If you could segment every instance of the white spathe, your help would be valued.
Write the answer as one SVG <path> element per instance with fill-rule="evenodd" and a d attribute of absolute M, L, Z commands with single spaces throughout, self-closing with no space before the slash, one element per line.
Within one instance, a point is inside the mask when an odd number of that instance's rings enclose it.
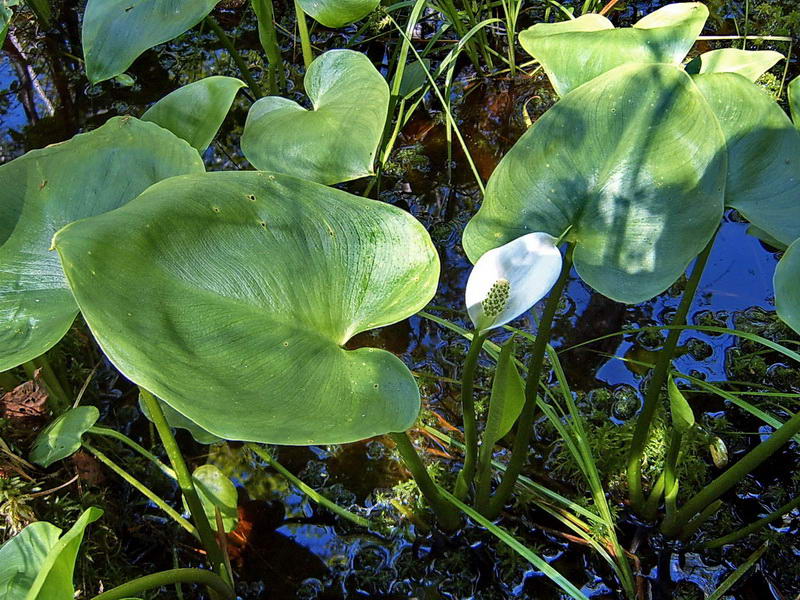
<path fill-rule="evenodd" d="M 504 245 L 486 252 L 478 260 L 471 273 L 466 286 L 465 296 L 468 313 L 477 331 L 483 331 L 504 325 L 525 312 L 548 293 L 558 279 L 562 266 L 562 256 L 556 245 L 558 239 L 542 231 L 524 235 Z"/>

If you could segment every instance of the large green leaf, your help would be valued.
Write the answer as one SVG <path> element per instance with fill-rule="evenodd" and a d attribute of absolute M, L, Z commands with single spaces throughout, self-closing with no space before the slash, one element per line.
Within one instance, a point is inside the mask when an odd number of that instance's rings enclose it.
<path fill-rule="evenodd" d="M 568 238 L 576 243 L 574 257 L 576 270 L 587 283 L 605 295 L 622 302 L 634 303 L 647 300 L 670 286 L 711 238 L 722 216 L 726 159 L 721 131 L 707 103 L 683 68 L 667 65 L 625 65 L 595 79 L 565 96 L 527 131 L 502 160 L 488 182 L 484 204 L 465 230 L 462 244 L 474 264 L 483 253 L 530 232 L 545 232 L 558 237 L 571 226 Z"/>
<path fill-rule="evenodd" d="M 93 84 L 122 74 L 145 50 L 174 38 L 194 26 L 210 13 L 219 0 L 89 0 L 83 18 L 82 39 L 87 76 Z"/>
<path fill-rule="evenodd" d="M 695 58 L 686 65 L 687 72 L 691 74 L 716 73 L 737 73 L 754 82 L 784 57 L 781 53 L 769 50 L 757 51 L 750 51 L 734 48 L 724 48 L 703 53 Z"/>
<path fill-rule="evenodd" d="M 69 410 L 58 417 L 47 427 L 38 434 L 31 451 L 30 456 L 31 461 L 44 467 L 48 466 L 71 455 L 80 448 L 83 434 L 93 426 L 99 418 L 99 410 L 93 406 L 79 406 Z"/>
<path fill-rule="evenodd" d="M 285 444 L 341 443 L 408 428 L 417 416 L 420 395 L 409 371 L 394 354 L 370 348 L 348 351 L 342 347 L 354 334 L 402 320 L 422 308 L 435 292 L 440 263 L 426 231 L 412 216 L 394 207 L 286 175 L 243 171 L 177 177 L 153 186 L 133 202 L 116 211 L 67 226 L 53 240 L 80 308 L 105 353 L 127 377 L 149 390 L 202 427 L 223 438 Z"/>
<path fill-rule="evenodd" d="M 800 134 L 781 107 L 761 88 L 740 75 L 731 73 L 694 75 L 695 82 L 716 115 L 726 140 L 728 155 L 728 170 L 725 197 L 726 205 L 735 208 L 757 227 L 784 244 L 789 244 L 800 236 Z"/>
<path fill-rule="evenodd" d="M 792 118 L 796 127 L 800 130 L 800 77 L 796 77 L 788 86 L 788 97 Z"/>
<path fill-rule="evenodd" d="M 326 27 L 339 28 L 359 20 L 371 12 L 380 4 L 380 0 L 298 0 L 304 12 Z"/>
<path fill-rule="evenodd" d="M 151 121 L 171 131 L 177 136 L 187 141 L 201 153 L 207 149 L 229 111 L 238 90 L 246 85 L 240 80 L 235 78 L 222 76 L 211 76 L 186 85 L 170 93 L 147 110 L 142 117 L 142 121 Z"/>
<path fill-rule="evenodd" d="M 0 547 L 0 596 L 5 600 L 72 600 L 75 593 L 73 585 L 73 572 L 76 558 L 86 527 L 100 517 L 104 511 L 93 507 L 84 512 L 70 530 L 59 539 L 60 529 L 52 524 L 44 522 L 32 523 L 19 534 Z"/>
<path fill-rule="evenodd" d="M 787 250 L 778 264 L 774 276 L 774 283 L 776 308 L 779 317 L 797 332 L 800 333 L 800 238 L 787 248 Z"/>
<path fill-rule="evenodd" d="M 633 27 L 616 29 L 606 17 L 595 14 L 587 14 L 573 20 L 556 23 L 539 23 L 520 33 L 520 42 L 524 49 L 541 63 L 557 93 L 563 95 L 582 84 L 620 65 L 632 63 L 667 63 L 680 64 L 701 32 L 709 13 L 702 3 L 677 3 L 668 5 L 640 19 Z"/>
<path fill-rule="evenodd" d="M 78 311 L 61 269 L 56 253 L 49 251 L 52 234 L 72 221 L 112 210 L 131 200 L 153 183 L 171 176 L 205 170 L 200 157 L 187 143 L 154 124 L 142 122 L 130 117 L 118 117 L 110 120 L 97 130 L 76 136 L 69 141 L 31 152 L 0 167 L 0 371 L 6 370 L 39 356 L 60 340 L 69 328 Z"/>
<path fill-rule="evenodd" d="M 232 481 L 217 467 L 211 464 L 200 465 L 193 473 L 192 477 L 200 499 L 207 517 L 213 529 L 217 531 L 216 512 L 219 508 L 224 530 L 228 532 L 235 530 L 238 519 L 238 492 Z M 184 504 L 188 511 L 188 505 Z"/>
<path fill-rule="evenodd" d="M 331 50 L 315 59 L 305 76 L 305 88 L 314 108 L 309 112 L 293 101 L 279 97 L 265 97 L 253 104 L 248 115 L 241 142 L 243 153 L 257 169 L 281 172 L 326 184 L 333 184 L 373 174 L 373 162 L 382 134 L 388 110 L 389 90 L 387 83 L 365 55 L 349 50 Z"/>

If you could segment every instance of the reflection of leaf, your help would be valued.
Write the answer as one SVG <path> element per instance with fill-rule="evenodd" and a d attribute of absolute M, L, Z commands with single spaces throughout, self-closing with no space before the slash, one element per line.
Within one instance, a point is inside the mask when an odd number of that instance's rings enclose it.
<path fill-rule="evenodd" d="M 339 28 L 359 20 L 374 10 L 381 0 L 298 0 L 304 12 L 326 27 Z"/>
<path fill-rule="evenodd" d="M 37 436 L 30 454 L 31 461 L 44 467 L 48 466 L 71 455 L 80 448 L 82 435 L 96 423 L 100 416 L 97 408 L 93 406 L 80 406 L 69 410 L 57 418 Z"/>
<path fill-rule="evenodd" d="M 205 171 L 198 153 L 186 143 L 160 127 L 128 117 L 116 117 L 92 132 L 78 135 L 68 141 L 30 152 L 0 167 L 0 323 L 0 371 L 9 369 L 39 356 L 60 340 L 69 328 L 78 311 L 55 254 L 50 249 L 52 233 L 70 222 L 115 209 L 129 201 L 155 182 L 179 174 Z"/>
<path fill-rule="evenodd" d="M 395 355 L 374 348 L 344 349 L 344 344 L 355 334 L 403 320 L 424 307 L 436 290 L 440 263 L 426 230 L 411 215 L 392 206 L 282 174 L 239 171 L 175 177 L 152 187 L 124 208 L 65 227 L 53 240 L 82 313 L 107 356 L 125 375 L 210 432 L 224 438 L 285 444 L 341 443 L 406 429 L 415 421 L 419 408 L 419 391 L 407 367 Z"/>
<path fill-rule="evenodd" d="M 558 237 L 571 226 L 567 239 L 575 242 L 574 267 L 585 282 L 603 294 L 620 302 L 635 303 L 650 299 L 671 285 L 709 241 L 722 217 L 726 160 L 722 136 L 714 115 L 689 76 L 679 67 L 667 65 L 625 65 L 597 78 L 566 95 L 522 136 L 500 163 L 489 180 L 483 205 L 464 230 L 463 245 L 472 263 L 487 251 L 530 232 L 546 232 Z"/>
<path fill-rule="evenodd" d="M 238 493 L 234 484 L 215 465 L 207 464 L 199 467 L 191 474 L 207 517 L 213 529 L 217 530 L 216 519 L 216 509 L 219 508 L 225 532 L 231 532 L 236 528 L 237 520 L 237 513 Z"/>
<path fill-rule="evenodd" d="M 736 73 L 754 82 L 785 56 L 778 52 L 769 50 L 757 51 L 750 51 L 734 48 L 724 48 L 704 53 L 696 57 L 686 65 L 686 71 L 691 74 L 712 73 Z"/>
<path fill-rule="evenodd" d="M 242 152 L 257 169 L 280 172 L 326 184 L 334 184 L 370 175 L 388 111 L 389 91 L 387 83 L 365 55 L 349 50 L 331 50 L 314 60 L 305 76 L 305 87 L 314 110 L 306 110 L 293 101 L 279 97 L 267 97 L 259 100 L 250 108 L 241 141 Z"/>

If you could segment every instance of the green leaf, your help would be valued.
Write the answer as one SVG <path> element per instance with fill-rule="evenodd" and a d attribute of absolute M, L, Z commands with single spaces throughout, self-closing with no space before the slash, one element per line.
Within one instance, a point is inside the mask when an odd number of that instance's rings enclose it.
<path fill-rule="evenodd" d="M 489 410 L 481 447 L 482 463 L 490 460 L 494 445 L 510 431 L 519 416 L 524 404 L 524 383 L 518 371 L 514 357 L 514 341 L 512 337 L 502 348 L 498 359 L 491 391 Z"/>
<path fill-rule="evenodd" d="M 557 237 L 572 226 L 566 238 L 575 243 L 574 259 L 576 270 L 586 283 L 605 295 L 620 302 L 637 303 L 653 297 L 671 285 L 711 238 L 722 217 L 726 165 L 722 135 L 712 112 L 684 69 L 668 65 L 625 65 L 570 92 L 540 118 L 507 153 L 489 180 L 483 205 L 464 230 L 463 245 L 473 264 L 486 252 L 530 232 L 546 232 Z"/>
<path fill-rule="evenodd" d="M 53 463 L 68 457 L 80 448 L 82 435 L 96 423 L 100 416 L 97 408 L 93 406 L 81 406 L 71 409 L 58 417 L 37 435 L 30 454 L 31 461 L 44 467 L 49 467 Z"/>
<path fill-rule="evenodd" d="M 431 63 L 430 59 L 424 59 L 421 61 L 415 61 L 407 64 L 403 72 L 403 76 L 399 88 L 399 96 L 403 98 L 408 98 L 420 90 L 427 81 L 426 70 L 430 69 Z"/>
<path fill-rule="evenodd" d="M 800 235 L 800 134 L 782 109 L 761 87 L 732 72 L 692 76 L 694 81 L 716 115 L 726 140 L 728 159 L 728 169 L 725 197 L 726 205 L 736 209 L 753 224 L 784 244 L 790 244 Z"/>
<path fill-rule="evenodd" d="M 120 371 L 208 431 L 224 438 L 280 444 L 344 443 L 411 427 L 419 410 L 419 392 L 409 371 L 396 356 L 370 347 L 347 351 L 343 346 L 357 333 L 397 322 L 419 311 L 435 294 L 440 264 L 427 232 L 412 216 L 394 207 L 282 174 L 240 171 L 176 177 L 151 187 L 135 201 L 112 213 L 75 223 L 59 231 L 54 241 L 81 310 L 102 348 Z"/>
<path fill-rule="evenodd" d="M 671 375 L 668 380 L 668 394 L 673 427 L 681 434 L 688 432 L 695 425 L 695 418 L 691 407 L 680 390 L 675 383 Z"/>
<path fill-rule="evenodd" d="M 747 234 L 757 238 L 762 242 L 778 250 L 787 250 L 788 245 L 776 239 L 765 231 L 751 224 L 747 229 Z"/>
<path fill-rule="evenodd" d="M 192 477 L 203 507 L 212 529 L 217 530 L 216 519 L 216 509 L 219 509 L 225 533 L 235 530 L 238 519 L 238 493 L 236 487 L 226 475 L 216 466 L 210 464 L 206 464 L 199 467 L 193 472 Z"/>
<path fill-rule="evenodd" d="M 781 53 L 769 50 L 757 51 L 750 51 L 734 48 L 724 48 L 703 53 L 695 58 L 686 65 L 686 71 L 691 74 L 714 73 L 736 73 L 754 82 L 785 57 Z"/>
<path fill-rule="evenodd" d="M 82 38 L 87 77 L 94 84 L 111 78 L 122 73 L 147 49 L 172 39 L 190 29 L 208 15 L 220 0 L 89 0 L 83 18 Z"/>
<path fill-rule="evenodd" d="M 326 27 L 339 28 L 359 20 L 369 14 L 380 4 L 380 0 L 298 0 L 304 12 Z"/>
<path fill-rule="evenodd" d="M 519 37 L 522 47 L 542 65 L 557 93 L 562 96 L 584 83 L 623 64 L 640 63 L 665 63 L 680 64 L 701 32 L 709 13 L 702 3 L 677 3 L 668 5 L 644 17 L 631 27 L 615 29 L 609 20 L 600 15 L 590 13 L 569 21 L 554 23 L 539 23 L 521 32 Z"/>
<path fill-rule="evenodd" d="M 91 523 L 95 521 L 104 513 L 101 509 L 92 507 L 84 512 L 70 530 L 59 539 L 60 529 L 47 522 L 37 522 L 28 526 L 19 534 L 0 547 L 0 590 L 3 600 L 72 600 L 75 593 L 72 581 L 76 556 L 86 528 Z"/>
<path fill-rule="evenodd" d="M 211 76 L 186 85 L 170 93 L 147 110 L 142 117 L 142 121 L 151 121 L 172 132 L 177 136 L 185 140 L 201 153 L 208 148 L 229 111 L 238 90 L 246 85 L 237 78 L 222 76 Z"/>
<path fill-rule="evenodd" d="M 59 341 L 68 330 L 78 311 L 61 269 L 56 253 L 49 250 L 52 236 L 58 229 L 73 221 L 114 209 L 129 201 L 155 182 L 175 175 L 204 171 L 203 164 L 197 152 L 186 143 L 160 127 L 128 117 L 116 117 L 92 132 L 76 136 L 69 141 L 31 152 L 0 167 L 0 371 L 7 370 L 41 355 Z"/>
<path fill-rule="evenodd" d="M 788 99 L 792 118 L 796 127 L 800 130 L 800 77 L 796 77 L 788 86 Z"/>
<path fill-rule="evenodd" d="M 196 442 L 206 445 L 215 444 L 224 441 L 220 438 L 210 433 L 164 402 L 157 398 L 156 399 L 160 404 L 166 420 L 170 427 L 183 429 L 189 432 Z M 146 404 L 142 400 L 140 395 L 139 400 L 139 408 L 147 419 L 153 421 Z"/>
<path fill-rule="evenodd" d="M 1 46 L 4 42 L 13 17 L 13 11 L 11 8 L 18 5 L 18 0 L 0 0 L 0 44 Z"/>
<path fill-rule="evenodd" d="M 791 244 L 777 265 L 773 280 L 775 292 L 776 309 L 778 316 L 796 332 L 800 333 L 800 239 Z"/>
<path fill-rule="evenodd" d="M 280 172 L 325 184 L 334 184 L 370 175 L 388 111 L 389 89 L 384 79 L 365 55 L 348 50 L 331 50 L 315 59 L 305 76 L 305 87 L 314 109 L 309 111 L 292 101 L 278 96 L 259 99 L 249 111 L 241 142 L 243 153 L 256 169 Z"/>

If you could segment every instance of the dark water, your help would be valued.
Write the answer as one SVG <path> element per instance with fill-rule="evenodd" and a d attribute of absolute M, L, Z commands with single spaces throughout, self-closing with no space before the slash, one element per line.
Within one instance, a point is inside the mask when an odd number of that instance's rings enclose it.
<path fill-rule="evenodd" d="M 180 439 L 193 462 L 213 461 L 231 475 L 240 490 L 240 527 L 228 540 L 241 598 L 560 598 L 557 587 L 479 528 L 469 527 L 450 538 L 429 530 L 418 517 L 407 518 L 401 507 L 414 499 L 400 484 L 408 478 L 386 439 L 377 439 L 340 447 L 280 448 L 277 458 L 302 479 L 342 505 L 382 523 L 375 532 L 365 532 L 318 509 L 280 476 L 232 444 L 205 449 L 184 436 Z M 213 35 L 197 30 L 140 57 L 129 72 L 135 82 L 129 88 L 113 81 L 90 87 L 82 73 L 79 28 L 82 7 L 65 1 L 55 29 L 43 32 L 32 18 L 18 18 L 0 61 L 0 149 L 3 161 L 94 127 L 117 114 L 140 115 L 148 105 L 178 86 L 211 74 L 237 74 Z M 432 96 L 402 133 L 390 169 L 372 194 L 412 212 L 429 229 L 443 260 L 442 280 L 433 304 L 451 309 L 439 314 L 466 326 L 462 294 L 470 266 L 459 245 L 462 228 L 479 205 L 480 196 L 457 144 L 450 163 L 441 110 Z M 781 341 L 792 334 L 775 322 L 771 280 L 779 254 L 746 233 L 747 226 L 731 213 L 722 227 L 689 317 L 692 323 L 744 328 Z M 171 546 L 182 565 L 201 560 L 189 539 L 178 536 L 131 490 L 106 474 L 79 491 L 101 499 L 108 510 L 97 541 L 86 548 L 97 556 L 81 559 L 80 568 L 110 581 L 124 573 L 172 567 Z M 553 94 L 543 76 L 484 79 L 464 64 L 452 97 L 461 128 L 484 180 L 524 129 L 523 105 L 534 118 L 552 104 Z M 619 536 L 624 547 L 634 547 L 654 598 L 699 598 L 713 590 L 761 541 L 751 539 L 725 551 L 701 552 L 668 546 L 657 534 L 623 516 Z M 608 355 L 648 362 L 659 345 L 658 336 L 632 333 L 564 352 L 562 360 L 592 427 L 621 426 L 626 420 L 595 400 L 606 390 L 614 398 L 641 399 L 642 369 Z M 450 423 L 460 424 L 458 388 L 446 379 L 458 379 L 467 344 L 462 338 L 427 320 L 417 317 L 353 341 L 397 352 L 418 375 L 426 405 Z M 724 336 L 688 331 L 682 338 L 677 370 L 709 381 L 736 380 L 755 384 L 748 389 L 800 392 L 800 375 L 778 358 Z M 618 330 L 665 323 L 680 301 L 680 289 L 669 290 L 648 304 L 624 306 L 594 293 L 574 275 L 554 330 L 554 346 L 564 349 Z M 593 598 L 621 598 L 610 570 L 596 555 L 552 532 L 558 525 L 532 508 L 520 507 L 502 518 L 502 523 Z M 713 526 L 722 530 L 739 521 L 749 522 L 799 492 L 797 447 L 792 446 L 725 497 L 727 506 Z M 774 526 L 781 533 L 758 566 L 732 593 L 737 599 L 794 598 L 800 591 L 796 517 Z M 103 422 L 149 444 L 153 433 L 137 411 L 132 387 L 118 379 L 110 365 L 102 363 L 87 398 L 103 407 Z M 706 431 L 723 433 L 733 458 L 757 442 L 760 422 L 702 393 L 692 403 Z M 210 170 L 247 168 L 237 144 L 250 99 L 240 96 L 217 140 L 204 157 Z M 538 423 L 534 474 L 568 495 L 580 496 L 585 490 L 554 464 L 546 426 Z M 353 26 L 339 33 L 318 29 L 314 40 L 322 49 L 348 45 L 364 51 L 385 70 L 392 31 L 384 29 L 376 40 L 359 45 Z M 256 64 L 260 59 L 255 23 L 247 11 L 233 3 L 214 14 Z M 57 354 L 73 373 L 86 371 L 96 359 L 79 326 Z M 706 33 L 735 34 L 745 3 L 708 2 L 714 14 Z M 287 71 L 294 82 L 301 81 L 299 48 L 282 36 Z M 619 21 L 630 21 L 663 3 L 620 3 Z M 165 496 L 176 492 L 140 465 L 140 475 Z M 277 1 L 280 25 L 293 29 L 290 10 Z M 698 458 L 708 479 L 718 474 L 706 454 Z M 433 454 L 452 451 L 423 438 L 420 443 Z M 534 316 L 526 316 L 514 325 L 535 332 Z M 759 13 L 767 33 L 775 33 L 776 23 Z M 441 24 L 428 20 L 421 31 L 427 36 Z M 364 191 L 364 181 L 343 186 L 357 194 Z M 480 371 L 479 384 L 489 385 L 488 369 Z M 769 4 L 788 15 L 792 4 Z M 116 455 L 136 469 L 131 457 L 118 450 Z M 754 15 L 749 32 L 761 31 Z M 171 589 L 159 597 L 175 597 Z"/>

